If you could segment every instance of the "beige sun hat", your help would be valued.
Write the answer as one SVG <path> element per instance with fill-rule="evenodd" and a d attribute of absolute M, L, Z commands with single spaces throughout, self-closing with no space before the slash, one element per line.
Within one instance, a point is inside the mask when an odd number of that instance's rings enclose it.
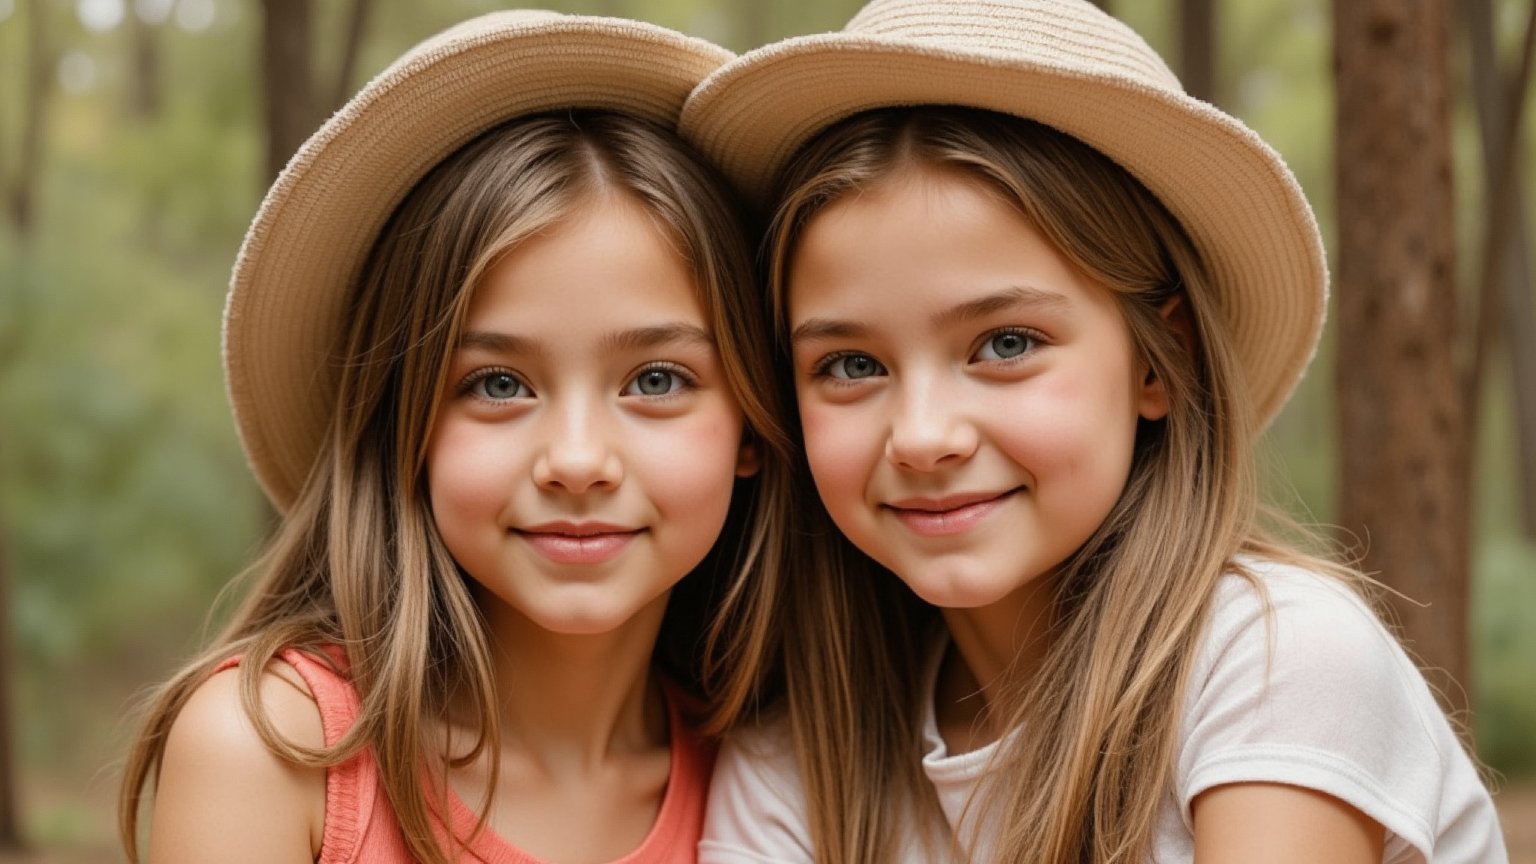
<path fill-rule="evenodd" d="M 346 297 L 381 227 L 404 196 L 435 164 L 484 131 L 519 115 L 566 108 L 611 109 L 673 127 L 687 95 L 706 75 L 735 55 L 710 43 L 638 21 L 520 10 L 492 13 L 463 22 L 413 47 L 362 89 L 300 148 L 267 194 L 247 234 L 235 265 L 224 317 L 224 357 L 227 387 L 241 441 L 261 487 L 280 511 L 292 503 L 317 457 L 333 405 L 338 373 L 330 356 Z"/>
<path fill-rule="evenodd" d="M 840 32 L 792 38 L 746 53 L 703 81 L 684 107 L 679 129 L 756 202 L 766 203 L 778 173 L 798 148 L 825 127 L 858 112 L 881 107 L 935 104 L 977 107 L 1033 119 L 1078 138 L 1112 158 L 1156 194 L 1187 229 L 1212 273 L 1219 311 L 1228 322 L 1259 420 L 1266 425 L 1282 407 L 1314 354 L 1325 315 L 1328 277 L 1323 246 L 1313 214 L 1297 182 L 1278 154 L 1240 121 L 1185 93 L 1175 75 L 1133 30 L 1084 0 L 872 0 Z"/>

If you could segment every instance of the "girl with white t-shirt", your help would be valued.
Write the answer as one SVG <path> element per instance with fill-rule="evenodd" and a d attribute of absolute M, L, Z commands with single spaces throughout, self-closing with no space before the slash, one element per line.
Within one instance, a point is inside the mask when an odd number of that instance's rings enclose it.
<path fill-rule="evenodd" d="M 701 861 L 1377 862 L 1506 860 L 1490 796 L 1419 672 L 1364 600 L 1360 574 L 1281 543 L 1259 527 L 1254 445 L 1309 363 L 1323 322 L 1327 276 L 1321 238 L 1303 194 L 1279 157 L 1240 122 L 1189 96 L 1139 36 L 1079 0 L 873 0 L 842 32 L 789 40 L 745 55 L 707 78 L 684 108 L 681 130 L 774 213 L 767 242 L 770 288 L 814 487 L 845 543 L 812 506 L 805 535 L 822 539 L 821 559 L 789 576 L 778 604 L 779 711 L 728 744 L 717 766 Z"/>

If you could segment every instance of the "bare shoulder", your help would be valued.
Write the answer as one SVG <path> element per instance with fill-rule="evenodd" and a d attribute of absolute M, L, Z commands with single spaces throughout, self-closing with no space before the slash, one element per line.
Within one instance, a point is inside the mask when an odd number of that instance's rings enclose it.
<path fill-rule="evenodd" d="M 149 859 L 154 864 L 217 860 L 227 862 L 313 862 L 324 830 L 325 769 L 299 766 L 268 749 L 240 700 L 238 668 L 219 672 L 197 688 L 171 727 L 157 781 L 150 824 Z M 299 746 L 320 747 L 325 743 L 319 710 L 299 676 L 285 664 L 275 664 L 260 677 L 263 709 L 282 737 Z"/>

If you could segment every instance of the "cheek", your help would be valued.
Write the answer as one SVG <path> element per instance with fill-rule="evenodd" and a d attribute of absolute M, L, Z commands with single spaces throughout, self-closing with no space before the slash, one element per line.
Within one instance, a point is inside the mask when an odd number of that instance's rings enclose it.
<path fill-rule="evenodd" d="M 487 565 L 488 539 L 498 537 L 502 529 L 501 518 L 512 494 L 509 471 L 515 457 L 511 451 L 483 429 L 470 424 L 456 423 L 450 420 L 435 431 L 428 448 L 426 471 L 430 511 L 439 533 L 453 558 L 470 573 L 479 573 Z"/>
<path fill-rule="evenodd" d="M 427 458 L 428 487 L 434 512 L 441 522 L 444 510 L 456 512 L 484 505 L 498 486 L 505 490 L 501 469 L 509 460 L 509 453 L 505 447 L 498 447 L 492 437 L 470 424 L 454 422 L 450 420 L 435 431 L 429 444 Z"/>
<path fill-rule="evenodd" d="M 1057 376 L 1008 424 L 997 433 L 1008 441 L 1017 461 L 1035 471 L 1042 485 L 1041 494 L 1069 494 L 1091 510 L 1106 510 L 1118 497 L 1127 478 L 1134 448 L 1138 414 L 1130 386 L 1120 377 L 1091 374 Z"/>
<path fill-rule="evenodd" d="M 716 514 L 723 520 L 735 482 L 737 461 L 743 434 L 743 424 L 739 415 L 723 410 L 683 422 L 671 421 L 657 427 L 637 429 L 631 441 L 634 470 L 642 472 L 656 505 L 674 518 L 702 519 L 705 513 Z"/>
<path fill-rule="evenodd" d="M 829 510 L 837 512 L 840 503 L 861 500 L 873 458 L 879 458 L 882 451 L 874 425 L 843 406 L 834 407 L 802 399 L 800 405 L 802 428 L 806 457 L 818 491 Z"/>

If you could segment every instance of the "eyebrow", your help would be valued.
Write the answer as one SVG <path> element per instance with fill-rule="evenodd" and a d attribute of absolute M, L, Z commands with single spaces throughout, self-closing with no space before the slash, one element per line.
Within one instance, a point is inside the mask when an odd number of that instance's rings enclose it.
<path fill-rule="evenodd" d="M 792 331 L 790 338 L 791 344 L 807 340 L 838 339 L 856 338 L 866 334 L 869 330 L 862 325 L 846 320 L 822 318 L 810 318 L 803 322 Z"/>
<path fill-rule="evenodd" d="M 1019 308 L 1033 308 L 1045 311 L 1060 311 L 1071 307 L 1068 298 L 1058 293 L 1030 286 L 1013 286 L 988 295 L 965 302 L 941 311 L 932 316 L 933 323 L 938 327 L 985 317 L 1003 310 Z M 851 320 L 823 318 L 809 318 L 791 332 L 791 343 L 806 340 L 856 338 L 868 334 L 868 327 Z"/>
<path fill-rule="evenodd" d="M 612 351 L 639 350 L 672 344 L 698 344 L 713 348 L 716 342 L 707 330 L 685 321 L 631 329 L 607 334 L 602 341 L 603 350 Z M 543 355 L 544 345 L 538 340 L 508 333 L 481 331 L 466 331 L 459 341 L 458 350 L 476 349 L 503 354 Z"/>
<path fill-rule="evenodd" d="M 683 321 L 661 325 L 631 329 L 610 334 L 603 339 L 604 348 L 611 351 L 636 350 L 675 344 L 696 344 L 714 349 L 716 343 L 710 332 L 698 326 Z"/>
<path fill-rule="evenodd" d="M 1043 311 L 1061 311 L 1070 307 L 1070 301 L 1064 295 L 1032 286 L 1023 285 L 1010 287 L 986 296 L 959 304 L 935 315 L 932 319 L 936 325 L 947 325 L 982 318 L 997 312 L 1017 308 L 1031 308 Z"/>
<path fill-rule="evenodd" d="M 467 331 L 462 334 L 458 344 L 458 350 L 477 349 L 500 354 L 542 354 L 542 348 L 536 341 L 512 334 L 482 331 Z"/>

